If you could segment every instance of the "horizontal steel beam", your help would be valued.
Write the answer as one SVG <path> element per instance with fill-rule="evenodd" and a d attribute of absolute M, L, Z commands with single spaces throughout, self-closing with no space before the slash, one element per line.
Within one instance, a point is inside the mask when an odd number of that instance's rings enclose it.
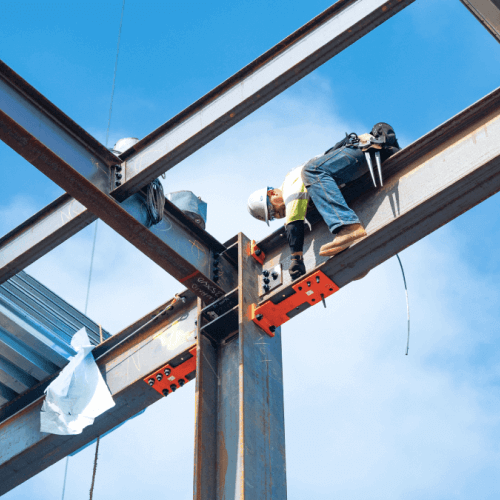
<path fill-rule="evenodd" d="M 121 155 L 126 162 L 126 181 L 115 191 L 117 199 L 122 199 L 174 166 L 320 66 L 414 1 L 410 0 L 339 0 L 327 9 L 173 118 L 147 136 Z"/>
<path fill-rule="evenodd" d="M 159 175 L 172 167 L 251 113 L 415 0 L 340 0 L 244 68 L 146 137 L 120 156 L 120 161 L 125 161 L 122 170 L 122 184 L 111 193 L 118 201 L 122 201 Z M 64 198 L 59 199 L 0 240 L 0 282 L 22 269 L 75 233 L 95 219 L 81 203 Z M 46 114 L 71 125 L 71 131 L 92 150 L 97 149 L 100 145 L 6 66 L 0 63 L 0 74 L 23 89 Z M 106 156 L 108 166 L 119 162 L 116 157 Z M 79 171 L 85 176 L 89 174 L 86 163 Z M 3 136 L 11 134 L 8 124 Z M 79 164 L 71 165 L 77 170 Z"/>
<path fill-rule="evenodd" d="M 67 455 L 74 452 L 138 413 L 162 397 L 154 390 L 148 387 L 142 379 L 175 357 L 196 345 L 197 306 L 195 297 L 188 292 L 181 295 L 188 297 L 185 303 L 177 302 L 172 312 L 167 312 L 151 322 L 151 316 L 165 309 L 165 305 L 106 341 L 94 349 L 94 356 L 117 405 L 98 418 L 78 436 L 59 436 L 40 432 L 40 411 L 44 390 L 50 380 L 24 396 L 24 405 L 8 404 L 14 407 L 9 415 L 4 413 L 0 426 L 0 496 L 56 462 Z M 175 404 L 175 394 L 171 403 Z"/>
<path fill-rule="evenodd" d="M 488 31 L 500 42 L 500 0 L 460 0 Z"/>
<path fill-rule="evenodd" d="M 368 174 L 344 190 L 345 196 L 367 230 L 368 236 L 349 249 L 330 259 L 318 255 L 319 247 L 333 238 L 321 219 L 306 236 L 304 258 L 308 272 L 319 268 L 341 287 L 383 262 L 489 197 L 500 191 L 500 92 L 499 88 L 384 162 L 384 187 L 373 190 Z M 265 270 L 281 263 L 286 269 L 290 262 L 290 253 L 283 230 L 279 230 L 258 244 L 266 252 Z M 284 285 L 263 298 L 278 303 L 283 296 L 290 292 L 290 276 L 284 272 Z"/>

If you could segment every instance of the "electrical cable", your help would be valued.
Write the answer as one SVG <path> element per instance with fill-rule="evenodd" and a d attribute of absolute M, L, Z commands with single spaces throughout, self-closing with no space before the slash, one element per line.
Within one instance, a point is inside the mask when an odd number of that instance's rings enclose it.
<path fill-rule="evenodd" d="M 148 218 L 148 227 L 155 225 L 162 221 L 165 204 L 165 197 L 163 187 L 159 179 L 156 179 L 147 186 L 146 203 L 146 207 Z"/>
<path fill-rule="evenodd" d="M 400 260 L 399 254 L 395 254 L 399 262 L 401 269 L 404 283 L 406 299 L 407 311 L 407 322 L 408 326 L 407 341 L 406 351 L 405 355 L 408 355 L 409 350 L 410 330 L 410 315 L 409 302 L 407 286 L 404 270 L 401 259 Z"/>
<path fill-rule="evenodd" d="M 120 22 L 115 62 L 113 76 L 112 88 L 105 142 L 106 149 L 108 146 L 109 134 L 112 112 L 117 70 L 120 44 L 125 4 L 125 0 L 123 0 L 121 12 Z M 97 233 L 98 225 L 98 219 L 95 224 L 95 225 L 89 273 L 85 306 L 85 315 L 87 315 L 90 287 L 93 267 Z M 100 437 L 98 437 L 96 443 L 96 449 L 94 463 L 92 482 L 90 492 L 90 500 L 92 500 L 97 464 Z M 66 459 L 62 493 L 62 500 L 64 500 L 69 460 L 69 455 Z M 102 330 L 100 324 L 100 339 L 102 343 Z"/>

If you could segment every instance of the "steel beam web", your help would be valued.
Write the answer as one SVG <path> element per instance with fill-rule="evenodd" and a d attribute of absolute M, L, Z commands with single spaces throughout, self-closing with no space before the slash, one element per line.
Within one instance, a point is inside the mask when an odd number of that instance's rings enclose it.
<path fill-rule="evenodd" d="M 340 0 L 175 117 L 153 132 L 120 157 L 125 162 L 123 166 L 123 183 L 110 194 L 121 202 L 160 174 L 172 167 L 271 99 L 415 0 Z M 94 219 L 80 203 L 69 202 L 57 210 L 47 208 L 31 220 L 30 227 L 12 231 L 4 242 L 10 248 L 0 247 L 0 279 L 6 279 L 78 231 Z M 14 81 L 33 102 L 36 108 L 71 129 L 71 133 L 91 151 L 97 148 L 94 140 L 9 68 L 0 62 L 0 74 L 8 81 Z M 17 143 L 26 144 L 30 139 L 14 130 L 8 120 L 0 121 L 0 137 L 23 155 Z M 35 149 L 34 153 L 24 156 L 45 171 L 43 159 L 48 155 Z M 103 213 L 97 206 L 98 200 L 88 196 L 85 200 L 76 196 L 99 216 Z M 69 192 L 78 188 L 82 178 L 75 177 L 63 187 Z M 88 179 L 89 172 L 84 164 L 79 171 L 77 162 L 68 163 Z M 58 223 L 45 224 L 43 220 L 51 212 Z M 108 166 L 120 162 L 109 153 L 105 162 Z M 1 98 L 0 109 L 7 109 Z M 122 218 L 119 213 L 114 213 L 115 219 Z M 57 175 L 59 179 L 65 180 L 66 175 Z"/>

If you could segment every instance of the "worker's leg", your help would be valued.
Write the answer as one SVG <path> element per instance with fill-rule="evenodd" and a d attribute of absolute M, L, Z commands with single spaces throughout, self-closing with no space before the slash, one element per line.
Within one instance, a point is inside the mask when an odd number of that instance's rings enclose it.
<path fill-rule="evenodd" d="M 332 233 L 337 233 L 343 226 L 361 223 L 353 210 L 349 208 L 338 186 L 351 181 L 364 174 L 367 168 L 363 153 L 359 150 L 351 148 L 342 148 L 332 153 L 316 158 L 308 162 L 302 170 L 302 179 L 314 204 Z"/>

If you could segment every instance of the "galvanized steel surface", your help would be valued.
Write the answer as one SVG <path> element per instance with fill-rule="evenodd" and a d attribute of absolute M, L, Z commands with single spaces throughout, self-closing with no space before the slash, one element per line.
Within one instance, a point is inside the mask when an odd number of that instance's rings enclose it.
<path fill-rule="evenodd" d="M 25 272 L 21 272 L 0 286 L 0 411 L 3 410 L 2 405 L 13 400 L 18 396 L 59 371 L 67 362 L 68 358 L 75 354 L 70 345 L 73 334 L 85 326 L 91 341 L 96 346 L 99 342 L 99 329 L 97 325 Z M 105 339 L 111 336 L 104 330 L 102 335 Z"/>

